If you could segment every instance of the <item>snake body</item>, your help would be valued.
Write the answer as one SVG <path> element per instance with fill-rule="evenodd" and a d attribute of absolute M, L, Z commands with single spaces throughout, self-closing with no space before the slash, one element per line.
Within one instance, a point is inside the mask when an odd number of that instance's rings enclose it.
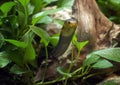
<path fill-rule="evenodd" d="M 71 41 L 77 27 L 78 23 L 76 19 L 74 18 L 70 18 L 72 19 L 69 19 L 65 21 L 63 26 L 61 30 L 60 37 L 59 41 L 57 45 L 53 50 L 51 53 L 51 56 L 57 58 L 63 54 L 67 49 Z"/>

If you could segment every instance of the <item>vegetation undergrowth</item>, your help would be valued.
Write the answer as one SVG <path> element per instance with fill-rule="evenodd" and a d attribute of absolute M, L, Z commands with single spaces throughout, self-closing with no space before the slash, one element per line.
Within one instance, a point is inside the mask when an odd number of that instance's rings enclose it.
<path fill-rule="evenodd" d="M 45 53 L 46 59 L 45 61 L 48 62 L 48 50 L 49 44 L 53 44 L 53 48 L 55 46 L 59 39 L 59 35 L 55 36 L 51 36 L 47 33 L 43 27 L 43 25 L 50 23 L 51 23 L 55 20 L 53 18 L 49 16 L 49 15 L 61 10 L 66 7 L 69 8 L 72 6 L 74 0 L 69 0 L 71 1 L 65 0 L 15 0 L 10 0 L 7 2 L 3 2 L 0 6 L 0 71 L 1 69 L 8 71 L 6 72 L 12 75 L 13 73 L 14 79 L 13 77 L 14 82 L 17 80 L 26 85 L 41 85 L 54 84 L 52 83 L 63 81 L 63 84 L 66 85 L 69 79 L 74 80 L 80 78 L 84 80 L 92 76 L 99 74 L 100 73 L 89 74 L 92 68 L 93 69 L 104 69 L 114 67 L 114 66 L 111 61 L 118 62 L 119 64 L 120 60 L 120 48 L 110 48 L 102 50 L 100 50 L 90 53 L 84 61 L 81 67 L 80 67 L 72 72 L 71 71 L 72 68 L 77 61 L 74 61 L 74 56 L 72 53 L 72 62 L 69 67 L 68 69 L 63 69 L 60 67 L 56 68 L 59 73 L 62 75 L 55 80 L 49 81 L 44 81 L 45 79 L 45 75 L 41 82 L 35 83 L 33 82 L 34 76 L 34 69 L 35 69 L 39 68 L 37 59 L 41 56 L 37 50 L 41 51 L 41 50 L 45 49 Z M 82 48 L 90 41 L 80 42 L 78 42 L 75 36 L 72 41 L 73 45 L 77 46 L 78 52 L 78 59 L 80 58 L 79 56 Z M 119 12 L 117 12 L 115 17 L 110 15 L 109 14 L 111 20 L 116 21 L 119 23 L 119 16 Z M 109 0 L 109 3 L 113 4 L 111 8 L 113 8 L 117 6 L 119 8 L 120 6 L 119 4 L 114 2 L 117 0 L 111 1 L 113 0 Z M 56 9 L 48 10 L 44 10 L 42 9 L 50 6 L 55 4 L 57 7 Z M 105 4 L 102 0 L 99 0 L 100 5 Z M 45 69 L 46 71 L 47 67 L 47 63 Z M 115 11 L 118 11 L 116 8 Z M 37 35 L 37 40 L 36 38 Z"/>

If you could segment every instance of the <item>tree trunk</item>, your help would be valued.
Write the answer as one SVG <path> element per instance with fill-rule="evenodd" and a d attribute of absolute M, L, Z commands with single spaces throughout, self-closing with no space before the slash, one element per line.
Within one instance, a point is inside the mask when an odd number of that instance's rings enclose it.
<path fill-rule="evenodd" d="M 77 33 L 78 41 L 82 41 L 89 40 L 89 45 L 87 46 L 86 47 L 83 51 L 85 52 L 83 53 L 88 53 L 94 50 L 96 50 L 110 47 L 112 45 L 112 41 L 114 37 L 115 39 L 120 31 L 120 26 L 117 25 L 110 21 L 100 10 L 95 0 L 75 0 L 73 7 L 73 13 L 74 15 L 78 20 L 79 25 L 78 23 Z"/>

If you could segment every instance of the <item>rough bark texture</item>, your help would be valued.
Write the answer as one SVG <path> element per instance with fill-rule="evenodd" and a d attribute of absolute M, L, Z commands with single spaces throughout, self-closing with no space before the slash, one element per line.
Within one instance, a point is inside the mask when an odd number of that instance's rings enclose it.
<path fill-rule="evenodd" d="M 85 53 L 88 53 L 92 51 L 98 49 L 96 50 L 106 48 L 111 46 L 112 42 L 112 39 L 116 37 L 120 31 L 120 26 L 117 25 L 112 22 L 107 18 L 105 16 L 100 10 L 95 0 L 75 0 L 75 2 L 73 6 L 74 14 L 76 18 L 77 18 L 79 23 L 77 31 L 78 41 L 82 41 L 89 40 L 89 45 L 84 49 Z"/>

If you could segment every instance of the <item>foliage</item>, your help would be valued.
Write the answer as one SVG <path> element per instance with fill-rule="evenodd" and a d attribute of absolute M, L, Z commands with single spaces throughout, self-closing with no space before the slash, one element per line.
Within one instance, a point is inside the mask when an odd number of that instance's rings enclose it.
<path fill-rule="evenodd" d="M 113 66 L 114 65 L 110 62 L 112 61 L 116 62 L 120 62 L 120 54 L 119 56 L 120 52 L 120 48 L 107 48 L 109 49 L 105 49 L 97 51 L 96 51 L 88 55 L 86 60 L 84 61 L 83 65 L 86 65 L 84 66 L 89 65 L 90 65 L 91 63 L 92 67 L 97 68 L 108 68 Z"/>
<path fill-rule="evenodd" d="M 53 22 L 53 18 L 49 16 L 49 15 L 61 10 L 65 7 L 67 6 L 64 5 L 68 2 L 64 2 L 65 0 L 62 1 L 65 3 L 60 3 L 59 5 L 56 9 L 50 10 L 42 10 L 45 8 L 52 5 L 57 4 L 60 2 L 56 0 L 12 0 L 8 0 L 8 2 L 3 2 L 0 7 L 0 68 L 8 68 L 8 73 L 11 72 L 11 74 L 13 73 L 17 75 L 22 75 L 27 77 L 24 78 L 29 78 L 33 77 L 33 74 L 32 69 L 35 68 L 35 69 L 38 68 L 37 65 L 37 58 L 43 56 L 38 54 L 40 53 L 36 51 L 38 50 L 36 49 L 42 49 L 37 47 L 39 44 L 44 48 L 46 49 L 46 59 L 48 59 L 48 55 L 47 50 L 48 46 L 50 43 L 54 46 L 56 46 L 57 43 L 59 38 L 59 35 L 51 37 L 45 30 L 43 27 L 44 24 L 48 24 L 52 22 Z M 72 5 L 73 1 L 74 0 L 71 0 L 69 3 L 71 4 L 69 7 Z M 36 39 L 37 36 L 40 39 Z"/>
<path fill-rule="evenodd" d="M 62 80 L 66 81 L 64 83 L 64 85 L 66 85 L 68 79 L 74 80 L 79 78 L 83 78 L 83 80 L 87 79 L 88 78 L 96 75 L 101 74 L 101 72 L 90 74 L 89 74 L 92 68 L 93 69 L 105 69 L 109 68 L 114 67 L 114 64 L 111 62 L 120 62 L 120 48 L 109 48 L 101 50 L 100 50 L 90 53 L 83 62 L 82 66 L 75 70 L 71 72 L 71 69 L 72 67 L 75 63 L 75 61 L 73 60 L 70 66 L 68 66 L 70 67 L 66 69 L 61 67 L 57 67 L 57 71 L 61 74 L 61 76 L 55 80 L 46 82 L 41 82 L 36 84 L 39 85 L 45 85 L 53 83 L 60 81 L 64 81 Z M 78 46 L 77 49 L 78 47 L 78 51 L 79 49 L 83 49 L 84 47 L 88 42 L 89 41 L 81 42 L 76 41 L 76 40 L 75 36 L 72 41 L 73 42 L 74 42 L 73 44 L 77 46 L 79 43 L 81 46 L 82 47 Z M 78 55 L 79 59 L 80 57 L 80 53 L 78 52 L 79 57 Z"/>
<path fill-rule="evenodd" d="M 2 68 L 8 65 L 6 64 L 9 64 L 10 62 L 10 60 L 5 52 L 1 52 L 0 55 L 0 68 Z"/>
<path fill-rule="evenodd" d="M 51 36 L 46 32 L 42 25 L 47 24 L 53 22 L 53 17 L 52 19 L 49 15 L 61 10 L 65 7 L 66 7 L 70 8 L 72 5 L 74 0 L 69 0 L 71 1 L 65 0 L 13 0 L 8 2 L 4 2 L 0 7 L 0 68 L 2 69 L 6 68 L 8 72 L 8 73 L 25 76 L 25 78 L 29 78 L 29 79 L 24 79 L 29 81 L 27 82 L 31 81 L 33 82 L 30 78 L 34 77 L 34 73 L 32 72 L 34 68 L 38 68 L 37 62 L 37 58 L 43 56 L 38 54 L 40 53 L 36 50 L 41 49 L 38 51 L 44 50 L 41 48 L 45 48 L 46 60 L 47 62 L 48 56 L 47 48 L 48 48 L 50 43 L 54 47 L 55 47 L 57 43 L 59 38 L 59 34 Z M 69 69 L 63 69 L 62 67 L 58 67 L 57 70 L 61 76 L 55 80 L 46 82 L 43 81 L 35 84 L 36 85 L 43 85 L 61 81 L 65 81 L 64 84 L 65 85 L 68 79 L 75 79 L 83 77 L 83 79 L 85 79 L 92 76 L 96 74 L 89 74 L 92 68 L 93 69 L 102 69 L 109 68 L 114 66 L 111 61 L 118 62 L 120 62 L 120 49 L 118 48 L 110 48 L 102 50 L 101 50 L 90 53 L 85 60 L 82 65 L 82 66 L 72 72 L 71 71 L 72 68 L 76 61 L 73 60 L 70 65 Z M 120 18 L 119 16 L 120 12 L 118 11 L 120 7 L 120 0 L 108 0 L 104 1 L 102 0 L 98 0 L 98 2 L 101 8 L 106 15 L 112 20 L 118 23 L 120 23 Z M 83 49 L 87 43 L 90 43 L 88 41 L 80 42 L 78 42 L 75 35 L 71 43 L 77 47 L 78 51 L 78 60 L 80 55 L 81 49 Z M 48 6 L 54 5 L 54 4 L 58 6 L 56 9 L 52 10 L 47 10 L 45 11 L 42 9 Z M 110 11 L 112 10 L 117 15 L 113 15 Z M 38 38 L 40 39 L 36 39 L 36 35 Z M 38 45 L 42 46 L 40 47 L 40 49 Z M 105 8 L 107 9 L 105 11 L 104 7 Z M 72 58 L 74 57 L 73 55 Z"/>
<path fill-rule="evenodd" d="M 116 23 L 119 23 L 120 25 L 120 15 L 119 17 L 120 13 L 120 10 L 119 12 L 120 8 L 120 0 L 97 0 L 98 4 L 100 8 L 107 17 L 111 20 Z"/>

